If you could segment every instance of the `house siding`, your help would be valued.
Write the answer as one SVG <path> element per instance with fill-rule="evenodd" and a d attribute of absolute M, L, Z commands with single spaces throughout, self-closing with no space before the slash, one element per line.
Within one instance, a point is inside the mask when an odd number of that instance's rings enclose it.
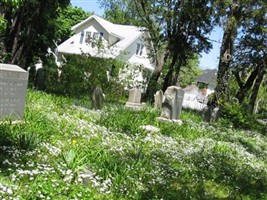
<path fill-rule="evenodd" d="M 116 40 L 114 38 L 110 38 L 110 36 L 108 32 L 94 19 L 92 19 L 91 23 L 90 21 L 90 25 L 88 28 L 88 24 L 85 24 L 75 30 L 76 34 L 75 35 L 75 41 L 73 41 L 77 44 L 81 44 L 80 45 L 82 48 L 86 48 L 87 44 L 85 41 L 86 36 L 86 32 L 90 32 L 92 33 L 96 32 L 100 33 L 101 32 L 103 33 L 103 37 L 102 39 L 104 46 L 106 46 L 108 45 L 108 41 L 112 40 L 112 41 Z M 84 42 L 80 43 L 80 40 L 82 31 L 84 32 L 83 41 Z"/>
<path fill-rule="evenodd" d="M 139 38 L 124 50 L 118 57 L 120 60 L 138 64 L 139 63 L 144 65 L 145 62 L 148 62 L 149 59 L 147 55 L 147 50 L 143 37 L 139 37 Z M 136 54 L 137 45 L 138 43 L 144 45 L 143 51 L 141 56 L 137 55 Z M 145 65 L 144 67 L 146 67 Z"/>

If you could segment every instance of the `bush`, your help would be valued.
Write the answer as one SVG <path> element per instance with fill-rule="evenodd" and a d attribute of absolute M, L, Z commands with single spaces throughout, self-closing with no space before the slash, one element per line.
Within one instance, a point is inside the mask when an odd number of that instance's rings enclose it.
<path fill-rule="evenodd" d="M 123 86 L 119 84 L 116 78 L 120 69 L 123 64 L 111 59 L 106 59 L 89 57 L 84 55 L 66 55 L 67 62 L 63 65 L 61 75 L 59 79 L 58 75 L 57 68 L 52 60 L 45 65 L 47 76 L 47 85 L 47 91 L 62 95 L 77 97 L 86 96 L 92 93 L 95 87 L 101 87 L 108 98 L 109 99 L 118 99 L 124 96 Z M 111 79 L 108 81 L 107 72 L 108 70 L 111 71 Z"/>
<path fill-rule="evenodd" d="M 254 115 L 250 114 L 243 106 L 236 102 L 231 102 L 233 103 L 225 102 L 227 103 L 223 103 L 221 109 L 221 117 L 224 119 L 220 121 L 226 120 L 226 123 L 232 123 L 232 124 L 235 128 L 254 129 L 261 131 L 263 129 L 257 121 Z"/>

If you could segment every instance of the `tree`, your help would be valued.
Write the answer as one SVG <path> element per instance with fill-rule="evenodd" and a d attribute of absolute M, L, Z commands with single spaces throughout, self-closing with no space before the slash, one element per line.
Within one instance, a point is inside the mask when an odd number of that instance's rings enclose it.
<path fill-rule="evenodd" d="M 143 25 L 137 13 L 135 8 L 134 1 L 132 0 L 100 0 L 97 2 L 99 2 L 102 8 L 104 8 L 104 18 L 113 23 L 128 25 L 142 26 Z"/>
<path fill-rule="evenodd" d="M 53 47 L 54 45 L 53 41 L 55 37 L 56 27 L 56 19 L 58 15 L 58 8 L 64 7 L 69 4 L 69 0 L 39 0 L 41 1 L 33 0 L 21 0 L 17 1 L 13 1 L 17 3 L 15 4 L 11 1 L 6 1 L 2 2 L 2 7 L 4 11 L 4 18 L 7 23 L 7 25 L 4 36 L 4 50 L 8 55 L 5 61 L 12 64 L 17 64 L 23 68 L 26 69 L 30 63 L 32 63 L 35 56 L 38 57 L 43 58 L 48 47 Z"/>
<path fill-rule="evenodd" d="M 160 54 L 156 57 L 159 65 L 166 62 L 167 58 L 171 60 L 168 69 L 162 88 L 165 91 L 169 85 L 175 85 L 178 79 L 181 67 L 186 65 L 189 58 L 203 50 L 207 52 L 211 48 L 211 44 L 206 36 L 212 29 L 212 21 L 211 19 L 212 9 L 209 2 L 205 0 L 201 1 L 175 1 L 167 0 L 169 1 L 135 0 L 138 12 L 142 20 L 148 25 L 147 27 L 150 34 L 155 36 L 154 38 L 157 49 L 154 53 L 156 56 L 160 51 Z M 156 68 L 155 73 L 157 78 L 158 77 L 162 69 L 163 64 Z M 165 44 L 165 48 L 163 50 L 160 48 L 161 44 Z M 152 93 L 148 84 L 148 92 Z"/>
<path fill-rule="evenodd" d="M 198 67 L 199 65 L 199 55 L 195 54 L 192 58 L 189 58 L 186 66 L 182 66 L 181 69 L 180 76 L 178 80 L 179 85 L 183 88 L 191 84 L 195 81 L 198 76 L 202 74 L 202 70 Z"/>
<path fill-rule="evenodd" d="M 239 101 L 239 103 L 243 103 L 245 97 L 248 96 L 250 90 L 252 89 L 252 91 L 248 105 L 248 109 L 252 114 L 256 102 L 258 91 L 266 73 L 267 69 L 267 18 L 266 14 L 267 10 L 267 1 L 256 1 L 246 12 L 246 20 L 243 21 L 242 26 L 242 35 L 238 39 L 238 44 L 234 54 L 233 71 L 237 81 L 239 88 L 236 94 L 236 97 Z"/>
<path fill-rule="evenodd" d="M 73 7 L 70 5 L 65 8 L 63 8 L 59 9 L 59 15 L 56 20 L 57 28 L 55 33 L 56 41 L 57 43 L 61 43 L 69 38 L 72 34 L 71 27 L 85 19 L 91 15 L 91 13 L 87 13 L 83 10 L 82 9 L 77 7 Z"/>
<path fill-rule="evenodd" d="M 7 21 L 5 19 L 5 8 L 7 4 L 11 6 L 16 6 L 18 2 L 15 0 L 2 0 L 0 3 L 0 51 L 0 62 L 4 62 L 5 56 L 6 56 L 5 51 L 4 40 L 5 36 L 5 32 L 7 25 Z"/>
<path fill-rule="evenodd" d="M 220 51 L 219 66 L 218 68 L 217 83 L 213 97 L 208 103 L 209 108 L 212 109 L 215 107 L 219 106 L 219 101 L 226 101 L 226 100 L 228 93 L 228 87 L 230 66 L 232 59 L 233 50 L 234 44 L 235 39 L 237 35 L 237 30 L 239 26 L 241 20 L 242 12 L 241 12 L 243 7 L 240 2 L 239 0 L 235 0 L 228 2 L 219 4 L 220 8 L 218 9 L 225 9 L 227 14 L 223 13 L 226 17 L 227 18 L 225 28 L 224 26 L 224 31 L 223 38 Z"/>
<path fill-rule="evenodd" d="M 133 0 L 100 0 L 101 5 L 105 10 L 104 14 L 106 19 L 114 23 L 132 25 L 144 27 L 146 28 L 146 34 L 149 34 L 149 38 L 146 42 L 149 49 L 150 58 L 155 64 L 155 69 L 152 75 L 148 84 L 146 99 L 153 99 L 154 92 L 156 91 L 157 85 L 157 81 L 159 77 L 162 70 L 163 66 L 167 59 L 168 55 L 168 51 L 166 48 L 166 42 L 164 41 L 163 34 L 161 34 L 161 26 L 154 20 L 154 16 L 159 16 L 162 14 L 159 12 L 155 13 L 155 12 L 151 10 L 150 13 L 154 12 L 153 17 L 148 14 L 144 16 L 138 8 L 139 8 L 137 1 Z"/>
<path fill-rule="evenodd" d="M 219 63 L 217 80 L 217 84 L 213 98 L 209 100 L 208 104 L 210 109 L 212 109 L 215 107 L 219 107 L 223 104 L 221 103 L 229 100 L 228 87 L 230 74 L 230 70 L 233 54 L 234 46 L 234 42 L 238 34 L 238 29 L 243 26 L 245 21 L 252 18 L 251 14 L 250 9 L 257 5 L 256 1 L 236 0 L 232 0 L 230 1 L 224 1 L 226 2 L 219 1 L 215 1 L 214 5 L 216 8 L 218 14 L 217 18 L 220 22 L 226 17 L 226 24 L 224 28 L 224 32 L 223 39 L 220 52 L 220 58 Z M 219 22 L 220 25 L 224 23 Z"/>
<path fill-rule="evenodd" d="M 187 62 L 185 62 L 196 53 L 203 51 L 207 51 L 212 47 L 206 36 L 212 29 L 211 17 L 212 9 L 208 0 L 196 1 L 181 1 L 167 0 L 163 1 L 149 0 L 114 0 L 110 1 L 102 0 L 100 1 L 105 9 L 105 17 L 113 22 L 137 25 L 145 27 L 150 39 L 146 42 L 148 43 L 151 60 L 153 60 L 155 64 L 155 69 L 149 81 L 145 97 L 146 100 L 152 100 L 157 88 L 157 82 L 161 74 L 164 65 L 169 58 L 170 60 L 168 67 L 169 70 L 165 78 L 163 89 L 164 91 L 169 85 L 177 83 L 180 70 L 182 66 L 186 66 Z"/>

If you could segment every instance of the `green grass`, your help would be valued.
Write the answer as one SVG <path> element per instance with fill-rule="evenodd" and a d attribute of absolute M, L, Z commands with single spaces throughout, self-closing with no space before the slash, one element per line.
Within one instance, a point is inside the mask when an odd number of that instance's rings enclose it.
<path fill-rule="evenodd" d="M 11 123 L 11 121 L 1 122 L 0 127 L 0 199 L 115 199 L 248 199 L 267 199 L 267 140 L 266 136 L 255 131 L 236 130 L 221 124 L 207 124 L 202 121 L 200 114 L 187 110 L 182 110 L 183 125 L 179 126 L 174 124 L 159 122 L 156 118 L 160 115 L 160 111 L 148 107 L 143 110 L 137 111 L 126 109 L 122 106 L 108 104 L 101 110 L 92 110 L 89 99 L 73 99 L 55 96 L 40 92 L 28 90 L 26 107 L 24 119 L 18 123 Z M 153 125 L 161 130 L 157 133 L 149 133 L 139 127 L 143 125 Z"/>

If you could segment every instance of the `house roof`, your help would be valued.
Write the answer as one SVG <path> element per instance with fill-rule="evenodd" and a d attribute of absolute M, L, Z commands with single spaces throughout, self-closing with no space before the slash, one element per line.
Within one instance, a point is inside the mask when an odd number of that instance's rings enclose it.
<path fill-rule="evenodd" d="M 112 23 L 108 21 L 103 19 L 104 18 L 99 17 L 96 15 L 92 15 L 83 21 L 75 25 L 71 28 L 75 33 L 77 29 L 81 26 L 85 24 L 94 19 L 110 34 L 115 36 L 116 37 L 122 38 L 121 37 L 120 35 L 116 33 L 117 31 L 114 26 L 115 24 Z"/>
<path fill-rule="evenodd" d="M 205 69 L 207 70 L 203 70 L 202 76 L 201 74 L 196 80 L 196 82 L 199 82 L 209 84 L 215 84 L 217 76 L 217 70 L 215 69 Z"/>
<path fill-rule="evenodd" d="M 92 15 L 83 21 L 79 23 L 71 28 L 76 34 L 79 32 L 81 26 L 83 26 L 88 23 L 92 20 L 96 20 L 109 34 L 114 36 L 120 39 L 117 43 L 110 48 L 104 52 L 101 53 L 101 57 L 110 58 L 116 58 L 136 40 L 141 37 L 144 33 L 145 28 L 133 26 L 131 25 L 125 25 L 115 24 L 108 21 L 96 15 Z M 72 44 L 73 39 L 69 38 L 68 40 L 63 43 L 58 47 L 58 51 L 62 53 L 71 53 L 80 54 L 82 50 L 78 47 Z M 90 50 L 90 55 L 95 56 L 100 56 L 99 52 L 96 50 Z M 150 63 L 148 67 L 149 68 L 153 68 Z M 148 63 L 147 60 L 146 63 Z M 142 62 L 144 61 L 139 61 Z"/>
<path fill-rule="evenodd" d="M 143 34 L 145 29 L 141 27 L 139 27 L 128 25 L 115 24 L 108 21 L 96 15 L 91 15 L 91 16 L 74 26 L 72 28 L 73 31 L 77 30 L 79 27 L 85 24 L 94 19 L 110 34 L 114 36 L 119 38 L 120 40 L 116 45 L 114 50 L 116 52 L 125 50 L 126 48 Z M 115 57 L 119 55 L 117 52 L 117 54 Z"/>

